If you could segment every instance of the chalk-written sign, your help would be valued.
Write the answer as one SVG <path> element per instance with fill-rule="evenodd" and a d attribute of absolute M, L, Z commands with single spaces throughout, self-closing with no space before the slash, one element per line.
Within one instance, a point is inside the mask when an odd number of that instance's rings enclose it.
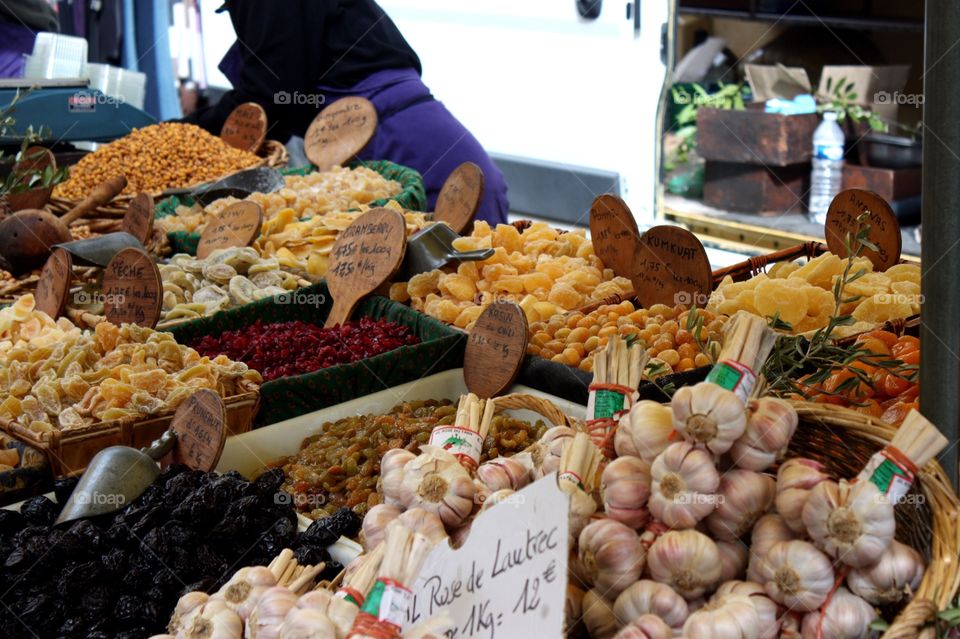
<path fill-rule="evenodd" d="M 35 293 L 35 309 L 45 313 L 55 319 L 63 314 L 68 300 L 69 291 L 72 279 L 72 257 L 66 249 L 57 248 L 51 254 L 41 272 Z"/>
<path fill-rule="evenodd" d="M 898 221 L 889 204 L 880 196 L 870 191 L 859 189 L 847 189 L 839 193 L 832 201 L 827 214 L 825 226 L 825 240 L 831 252 L 843 258 L 848 257 L 847 242 L 848 235 L 854 237 L 868 224 L 867 238 L 877 249 L 864 248 L 861 254 L 869 259 L 877 270 L 882 271 L 899 262 L 901 257 L 902 239 Z M 864 215 L 864 220 L 860 220 L 860 215 Z"/>
<path fill-rule="evenodd" d="M 640 239 L 635 256 L 631 280 L 638 300 L 646 308 L 654 304 L 665 304 L 669 306 L 680 304 L 690 307 L 705 305 L 712 288 L 712 274 L 710 264 L 703 245 L 690 231 L 676 226 L 663 225 L 650 228 Z"/>
<path fill-rule="evenodd" d="M 162 300 L 162 284 L 159 270 L 149 254 L 139 248 L 127 248 L 118 252 L 109 263 L 104 271 L 102 293 L 105 317 L 108 321 L 117 325 L 129 323 L 152 328 L 156 326 L 160 316 Z"/>
<path fill-rule="evenodd" d="M 593 202 L 590 211 L 590 232 L 595 252 L 605 265 L 612 269 L 616 275 L 629 278 L 633 275 L 634 258 L 640 236 L 636 222 L 631 211 L 622 199 L 612 194 L 599 195 Z"/>
<path fill-rule="evenodd" d="M 569 497 L 558 488 L 555 473 L 537 481 L 481 514 L 473 523 L 465 544 L 456 551 L 442 541 L 428 556 L 412 589 L 413 595 L 407 616 L 410 626 L 445 611 L 456 625 L 445 634 L 452 639 L 531 639 L 537 637 L 562 637 L 567 580 L 567 548 Z"/>
<path fill-rule="evenodd" d="M 221 130 L 220 137 L 226 144 L 232 147 L 254 153 L 259 149 L 265 139 L 268 121 L 265 111 L 258 103 L 249 102 L 240 105 L 233 110 L 225 122 Z"/>
<path fill-rule="evenodd" d="M 142 192 L 133 197 L 121 222 L 121 230 L 128 233 L 137 239 L 141 244 L 145 244 L 152 234 L 154 217 L 154 200 L 149 193 Z"/>
<path fill-rule="evenodd" d="M 198 244 L 197 255 L 198 259 L 204 259 L 217 249 L 249 246 L 259 236 L 263 220 L 263 208 L 255 202 L 243 200 L 235 203 L 227 207 L 208 221 L 202 233 Z"/>
<path fill-rule="evenodd" d="M 324 326 L 330 327 L 347 321 L 359 301 L 393 276 L 400 267 L 406 247 L 406 228 L 404 218 L 399 212 L 384 208 L 375 208 L 365 213 L 354 220 L 345 230 L 340 233 L 331 250 L 331 259 L 326 278 L 329 291 L 333 299 L 333 304 Z"/>
<path fill-rule="evenodd" d="M 433 220 L 445 222 L 458 233 L 462 233 L 472 222 L 482 199 L 484 190 L 484 175 L 479 166 L 472 162 L 465 162 L 454 169 L 443 185 L 437 199 Z"/>
<path fill-rule="evenodd" d="M 304 140 L 304 147 L 307 158 L 322 171 L 328 170 L 333 166 L 342 165 L 358 154 L 371 140 L 376 130 L 378 120 L 375 106 L 368 100 L 358 96 L 349 96 L 336 101 L 325 108 L 313 121 L 307 129 Z"/>
<path fill-rule="evenodd" d="M 481 398 L 487 399 L 496 396 L 512 384 L 518 374 L 526 352 L 529 335 L 526 315 L 516 303 L 503 301 L 493 303 L 482 312 L 469 334 L 464 357 L 464 378 L 467 388 Z"/>
<path fill-rule="evenodd" d="M 171 427 L 177 434 L 177 444 L 165 459 L 164 463 L 183 464 L 195 470 L 210 472 L 216 467 L 224 447 L 226 436 L 226 413 L 223 401 L 215 391 L 208 389 L 200 389 L 184 400 L 177 409 L 171 423 Z"/>

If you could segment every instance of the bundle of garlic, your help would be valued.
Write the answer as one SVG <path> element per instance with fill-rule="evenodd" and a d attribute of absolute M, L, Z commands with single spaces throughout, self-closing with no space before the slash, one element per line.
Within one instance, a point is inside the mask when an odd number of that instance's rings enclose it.
<path fill-rule="evenodd" d="M 398 494 L 400 504 L 407 509 L 419 507 L 438 516 L 448 530 L 457 528 L 465 524 L 473 511 L 475 503 L 476 487 L 470 474 L 457 458 L 442 448 L 426 445 L 421 447 L 421 453 L 403 466 Z"/>
<path fill-rule="evenodd" d="M 565 441 L 559 471 L 558 482 L 560 489 L 570 497 L 569 530 L 571 537 L 576 539 L 587 524 L 590 518 L 596 512 L 598 505 L 592 494 L 597 487 L 598 471 L 602 455 L 586 433 L 580 432 Z"/>
<path fill-rule="evenodd" d="M 429 445 L 444 449 L 454 456 L 469 471 L 475 471 L 479 463 L 483 441 L 487 436 L 494 416 L 495 400 L 481 400 L 476 394 L 470 393 L 460 397 L 454 423 L 453 425 L 436 426 L 431 432 Z"/>
<path fill-rule="evenodd" d="M 614 438 L 618 421 L 632 406 L 638 398 L 637 390 L 648 358 L 644 345 L 637 340 L 629 343 L 614 334 L 604 347 L 597 352 L 594 359 L 592 382 L 589 387 L 587 410 L 587 429 L 596 445 L 606 457 L 611 458 L 615 456 Z"/>

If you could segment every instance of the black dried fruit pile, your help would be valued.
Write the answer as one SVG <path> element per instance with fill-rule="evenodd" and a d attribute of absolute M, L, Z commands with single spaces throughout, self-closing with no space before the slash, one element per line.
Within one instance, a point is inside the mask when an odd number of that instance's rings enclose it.
<path fill-rule="evenodd" d="M 20 513 L 0 509 L 0 637 L 21 637 L 109 639 L 141 639 L 163 632 L 179 596 L 193 590 L 214 592 L 242 566 L 266 565 L 286 546 L 293 549 L 300 564 L 328 563 L 321 578 L 332 579 L 342 567 L 332 561 L 324 548 L 340 535 L 355 536 L 361 521 L 348 509 L 313 525 L 303 535 L 296 532 L 296 517 L 289 496 L 279 490 L 284 478 L 280 470 L 269 471 L 251 483 L 235 472 L 218 475 L 172 466 L 137 500 L 121 512 L 51 528 L 61 507 L 43 496 L 26 501 Z M 56 493 L 63 504 L 73 485 L 60 484 Z"/>

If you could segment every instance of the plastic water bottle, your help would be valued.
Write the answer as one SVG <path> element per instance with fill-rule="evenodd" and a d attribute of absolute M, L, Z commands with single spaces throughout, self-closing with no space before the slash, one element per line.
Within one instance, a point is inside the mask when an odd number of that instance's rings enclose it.
<path fill-rule="evenodd" d="M 808 208 L 810 220 L 821 224 L 825 223 L 829 205 L 842 187 L 842 174 L 844 163 L 844 133 L 837 123 L 837 113 L 828 111 L 823 114 L 823 120 L 815 131 L 813 138 L 813 151 L 810 195 Z"/>

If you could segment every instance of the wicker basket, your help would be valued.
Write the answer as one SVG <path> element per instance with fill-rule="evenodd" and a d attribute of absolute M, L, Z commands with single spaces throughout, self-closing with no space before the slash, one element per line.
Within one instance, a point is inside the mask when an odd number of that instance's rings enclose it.
<path fill-rule="evenodd" d="M 584 430 L 584 426 L 581 421 L 567 415 L 550 401 L 547 399 L 524 393 L 514 393 L 495 398 L 495 406 L 497 413 L 506 410 L 530 410 L 546 418 L 555 426 L 567 426 L 579 430 Z"/>
<path fill-rule="evenodd" d="M 121 445 L 137 448 L 146 447 L 168 429 L 173 417 L 172 413 L 141 420 L 120 419 L 102 422 L 83 428 L 62 431 L 58 430 L 39 434 L 5 419 L 0 419 L 0 429 L 16 439 L 39 450 L 47 457 L 54 477 L 68 477 L 81 475 L 94 455 L 108 446 Z M 249 432 L 259 405 L 259 391 L 252 391 L 225 398 L 227 436 Z"/>
<path fill-rule="evenodd" d="M 949 608 L 960 585 L 960 526 L 957 521 L 960 514 L 960 503 L 950 481 L 938 463 L 934 460 L 921 470 L 908 498 L 910 504 L 896 508 L 897 539 L 921 552 L 927 560 L 928 566 L 920 586 L 910 603 L 898 609 L 882 609 L 883 614 L 891 623 L 889 629 L 882 635 L 884 639 L 900 639 L 936 636 L 931 628 L 923 629 L 935 620 L 937 613 Z M 800 417 L 800 424 L 789 446 L 789 454 L 813 458 L 822 463 L 835 475 L 848 478 L 856 476 L 872 455 L 891 440 L 897 429 L 878 420 L 849 409 L 827 404 L 803 402 L 792 402 Z"/>

